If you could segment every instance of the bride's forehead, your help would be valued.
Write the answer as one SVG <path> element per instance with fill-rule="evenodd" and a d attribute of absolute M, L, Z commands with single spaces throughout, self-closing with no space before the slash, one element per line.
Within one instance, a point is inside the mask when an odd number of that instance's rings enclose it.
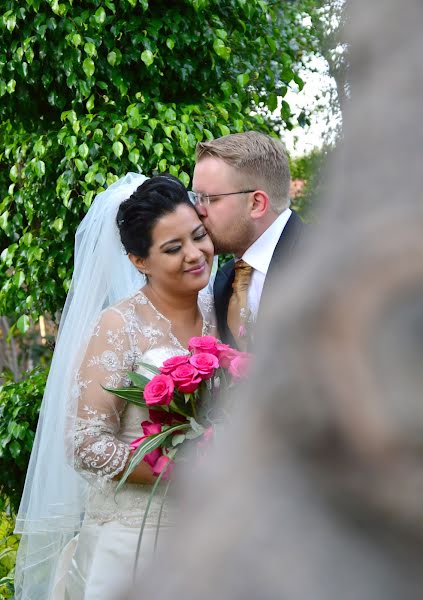
<path fill-rule="evenodd" d="M 201 221 L 194 208 L 186 204 L 179 204 L 173 212 L 162 215 L 154 224 L 152 233 L 153 240 L 159 237 L 165 236 L 170 233 L 175 234 L 179 232 L 180 234 L 189 233 L 201 224 Z"/>

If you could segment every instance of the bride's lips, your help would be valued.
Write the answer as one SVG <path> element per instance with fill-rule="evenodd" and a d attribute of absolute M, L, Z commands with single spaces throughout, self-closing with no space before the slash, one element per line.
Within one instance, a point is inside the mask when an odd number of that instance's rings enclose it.
<path fill-rule="evenodd" d="M 200 264 L 185 270 L 185 272 L 196 275 L 201 274 L 204 272 L 206 264 L 206 261 L 205 261 Z"/>

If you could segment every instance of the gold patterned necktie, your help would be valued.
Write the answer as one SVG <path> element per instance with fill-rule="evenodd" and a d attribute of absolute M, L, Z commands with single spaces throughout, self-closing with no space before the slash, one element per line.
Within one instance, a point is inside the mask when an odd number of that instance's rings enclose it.
<path fill-rule="evenodd" d="M 232 286 L 232 294 L 229 301 L 227 318 L 228 326 L 240 350 L 245 351 L 248 344 L 248 340 L 246 334 L 246 329 L 248 317 L 248 290 L 253 268 L 241 259 L 235 263 L 235 274 Z"/>

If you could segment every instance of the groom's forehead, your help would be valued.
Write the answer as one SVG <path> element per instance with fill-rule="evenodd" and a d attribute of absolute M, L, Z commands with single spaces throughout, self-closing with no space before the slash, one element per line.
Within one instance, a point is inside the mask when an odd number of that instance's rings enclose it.
<path fill-rule="evenodd" d="M 210 187 L 214 188 L 222 182 L 230 182 L 241 178 L 241 173 L 237 168 L 220 158 L 211 156 L 206 156 L 197 163 L 194 170 L 193 181 L 193 189 L 197 192 L 210 192 Z M 224 192 L 228 190 L 221 189 L 220 192 Z"/>

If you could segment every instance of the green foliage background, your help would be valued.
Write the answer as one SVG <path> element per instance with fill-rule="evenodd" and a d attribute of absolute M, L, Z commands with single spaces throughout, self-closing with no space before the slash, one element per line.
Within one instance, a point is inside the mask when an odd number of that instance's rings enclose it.
<path fill-rule="evenodd" d="M 14 567 L 16 559 L 16 555 L 19 542 L 19 536 L 13 534 L 14 523 L 14 519 L 7 511 L 0 512 L 0 600 L 6 600 L 14 597 L 14 588 L 13 584 L 14 578 Z"/>
<path fill-rule="evenodd" d="M 15 513 L 18 509 L 20 498 L 22 494 L 26 470 L 34 439 L 37 421 L 47 375 L 47 369 L 41 370 L 37 369 L 27 375 L 25 379 L 16 383 L 10 382 L 0 388 L 0 471 L 1 475 L 0 486 L 0 512 L 5 510 L 7 506 Z"/>
<path fill-rule="evenodd" d="M 293 200 L 292 204 L 292 208 L 301 214 L 302 218 L 308 222 L 314 222 L 316 211 L 319 200 L 324 197 L 325 193 L 324 184 L 325 180 L 324 173 L 324 168 L 333 150 L 331 147 L 324 147 L 321 149 L 314 149 L 309 154 L 299 157 L 290 160 L 290 168 L 292 180 L 299 179 L 304 181 L 304 187 L 300 195 Z"/>

